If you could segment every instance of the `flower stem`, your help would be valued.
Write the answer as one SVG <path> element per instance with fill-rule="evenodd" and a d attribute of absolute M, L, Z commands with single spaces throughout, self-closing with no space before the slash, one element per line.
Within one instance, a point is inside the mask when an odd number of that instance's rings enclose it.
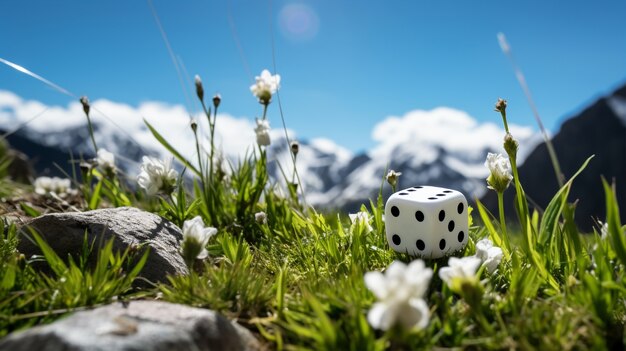
<path fill-rule="evenodd" d="M 293 159 L 294 167 L 292 175 L 292 183 L 295 184 L 296 182 L 296 165 L 297 155 L 293 155 Z"/>
<path fill-rule="evenodd" d="M 94 132 L 93 128 L 89 114 L 86 114 L 87 119 L 88 123 L 88 127 L 90 136 L 95 152 L 96 156 L 98 152 L 98 148 L 94 137 Z"/>
<path fill-rule="evenodd" d="M 511 249 L 507 231 L 506 226 L 504 209 L 504 205 L 503 192 L 498 191 L 497 193 L 498 199 L 498 205 L 500 221 L 500 225 L 502 232 L 503 239 L 507 250 L 509 253 Z"/>
<path fill-rule="evenodd" d="M 506 110 L 501 110 L 500 112 L 502 117 L 505 129 L 505 131 L 508 135 L 509 132 L 510 134 L 509 129 L 506 114 Z"/>

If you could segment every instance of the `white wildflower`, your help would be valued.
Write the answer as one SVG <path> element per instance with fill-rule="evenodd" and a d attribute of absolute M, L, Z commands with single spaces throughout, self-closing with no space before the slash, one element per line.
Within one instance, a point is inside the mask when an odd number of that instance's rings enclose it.
<path fill-rule="evenodd" d="M 488 188 L 494 190 L 498 192 L 504 192 L 509 185 L 513 178 L 511 171 L 510 164 L 508 159 L 499 154 L 488 153 L 485 163 L 485 166 L 489 169 L 490 173 L 489 177 L 487 178 Z"/>
<path fill-rule="evenodd" d="M 361 226 L 366 229 L 365 230 L 366 234 L 374 230 L 370 224 L 370 216 L 368 212 L 364 211 L 360 211 L 360 212 L 353 214 L 349 214 L 349 217 L 353 226 Z"/>
<path fill-rule="evenodd" d="M 139 186 L 145 189 L 148 195 L 154 195 L 160 192 L 168 194 L 173 191 L 178 176 L 178 172 L 172 168 L 172 158 L 162 161 L 152 157 L 144 156 L 142 160 L 141 172 L 137 177 L 137 179 Z"/>
<path fill-rule="evenodd" d="M 370 310 L 367 317 L 369 323 L 376 329 L 387 330 L 397 324 L 401 325 L 407 328 L 414 328 L 421 329 L 427 327 L 429 320 L 429 309 L 423 297 L 426 292 L 433 273 L 432 269 L 426 268 L 424 262 L 420 260 L 416 260 L 407 265 L 395 260 L 387 269 L 384 274 L 380 272 L 367 272 L 364 277 L 367 288 L 380 300 L 374 304 Z"/>
<path fill-rule="evenodd" d="M 476 273 L 481 263 L 481 259 L 475 256 L 468 256 L 463 258 L 449 257 L 448 266 L 440 268 L 438 273 L 440 278 L 451 288 L 454 290 L 455 282 L 459 281 L 472 280 L 476 279 Z"/>
<path fill-rule="evenodd" d="M 269 121 L 265 120 L 261 120 L 257 118 L 256 121 L 257 126 L 256 126 L 255 130 L 257 141 L 257 143 L 261 146 L 269 146 L 271 142 L 269 133 L 270 129 Z"/>
<path fill-rule="evenodd" d="M 44 195 L 50 193 L 54 193 L 58 195 L 65 195 L 71 193 L 71 183 L 70 179 L 65 178 L 53 177 L 47 177 L 38 177 L 34 183 L 35 191 L 37 194 Z"/>
<path fill-rule="evenodd" d="M 210 238 L 217 233 L 217 229 L 212 227 L 205 227 L 202 219 L 199 215 L 194 218 L 183 223 L 183 239 L 182 248 L 183 256 L 186 260 L 191 259 L 205 259 L 208 255 L 208 251 L 206 250 L 206 246 Z"/>
<path fill-rule="evenodd" d="M 395 190 L 399 176 L 402 175 L 402 172 L 397 172 L 393 170 L 389 170 L 386 176 L 386 180 Z"/>
<path fill-rule="evenodd" d="M 116 168 L 115 163 L 115 158 L 114 154 L 110 152 L 103 148 L 100 148 L 97 153 L 97 158 L 96 158 L 98 166 L 99 166 L 106 172 L 115 172 Z"/>
<path fill-rule="evenodd" d="M 500 263 L 503 258 L 503 252 L 501 248 L 494 246 L 492 242 L 488 238 L 484 238 L 476 243 L 476 256 L 481 259 L 482 265 L 486 268 L 487 272 L 493 273 L 498 267 Z"/>
<path fill-rule="evenodd" d="M 260 76 L 255 77 L 256 81 L 250 88 L 254 96 L 256 96 L 261 104 L 267 105 L 270 103 L 272 95 L 279 89 L 280 85 L 280 74 L 273 75 L 267 70 L 263 70 Z"/>
<path fill-rule="evenodd" d="M 255 221 L 259 224 L 266 224 L 267 222 L 267 216 L 265 212 L 261 211 L 256 213 L 255 214 Z"/>

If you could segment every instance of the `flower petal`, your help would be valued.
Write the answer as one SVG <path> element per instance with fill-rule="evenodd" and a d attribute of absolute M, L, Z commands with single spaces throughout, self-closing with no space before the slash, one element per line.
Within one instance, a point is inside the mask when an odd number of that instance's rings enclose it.
<path fill-rule="evenodd" d="M 404 326 L 408 328 L 414 328 L 421 329 L 425 328 L 428 324 L 429 320 L 429 310 L 427 305 L 425 301 L 421 299 L 411 299 L 408 301 L 408 305 L 401 309 L 398 317 L 398 321 Z"/>
<path fill-rule="evenodd" d="M 379 299 L 383 299 L 387 298 L 388 292 L 384 275 L 380 272 L 375 271 L 373 272 L 369 272 L 365 273 L 364 278 L 365 284 L 368 289 Z"/>
<path fill-rule="evenodd" d="M 380 303 L 375 303 L 369 311 L 367 317 L 368 321 L 372 327 L 385 331 L 391 328 L 395 324 L 396 320 L 397 308 L 394 306 L 387 305 L 379 302 Z"/>

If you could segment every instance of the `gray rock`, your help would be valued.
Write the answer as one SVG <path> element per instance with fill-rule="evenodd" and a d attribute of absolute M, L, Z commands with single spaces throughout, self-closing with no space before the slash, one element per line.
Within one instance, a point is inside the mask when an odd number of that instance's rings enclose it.
<path fill-rule="evenodd" d="M 177 226 L 160 216 L 131 207 L 102 209 L 85 212 L 73 212 L 49 214 L 38 217 L 27 223 L 21 230 L 21 238 L 17 249 L 28 257 L 34 254 L 40 255 L 41 251 L 30 237 L 30 228 L 34 229 L 41 235 L 60 257 L 66 259 L 70 254 L 76 259 L 81 253 L 86 232 L 89 243 L 94 243 L 94 250 L 88 261 L 91 265 L 95 264 L 97 257 L 97 248 L 107 243 L 110 239 L 114 237 L 114 250 L 122 251 L 130 247 L 142 244 L 147 245 L 150 249 L 149 257 L 140 275 L 151 282 L 167 282 L 166 275 L 187 274 L 188 270 L 178 251 L 183 235 Z M 141 287 L 151 286 L 145 280 L 137 279 L 135 285 Z M 34 267 L 49 272 L 49 267 L 42 263 Z"/>
<path fill-rule="evenodd" d="M 0 341 L 0 350 L 23 351 L 39 350 L 44 351 L 60 350 L 75 351 L 81 350 L 98 351 L 133 350 L 158 351 L 175 350 L 180 351 L 191 350 L 195 351 L 224 350 L 262 350 L 261 345 L 248 330 L 213 311 L 181 305 L 157 301 L 133 301 L 125 307 L 121 304 L 110 305 L 87 311 L 78 312 L 49 325 L 34 328 L 11 335 Z"/>

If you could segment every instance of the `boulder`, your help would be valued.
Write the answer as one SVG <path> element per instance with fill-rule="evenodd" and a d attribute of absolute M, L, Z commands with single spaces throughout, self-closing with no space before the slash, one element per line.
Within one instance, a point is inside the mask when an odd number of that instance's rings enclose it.
<path fill-rule="evenodd" d="M 131 207 L 122 207 L 109 209 L 101 209 L 85 212 L 72 212 L 48 214 L 35 218 L 23 226 L 20 231 L 19 251 L 29 257 L 34 254 L 41 255 L 41 251 L 31 238 L 31 230 L 37 231 L 60 257 L 65 259 L 71 254 L 75 259 L 82 253 L 85 234 L 89 243 L 94 243 L 94 249 L 88 260 L 89 264 L 94 265 L 97 259 L 97 249 L 113 239 L 113 249 L 123 251 L 130 247 L 144 245 L 150 248 L 149 256 L 140 276 L 151 282 L 167 282 L 166 275 L 187 274 L 188 270 L 178 251 L 182 240 L 182 232 L 177 226 L 160 216 Z M 134 286 L 145 287 L 152 285 L 142 279 L 137 279 Z M 49 271 L 49 267 L 43 263 L 38 263 L 35 268 Z"/>
<path fill-rule="evenodd" d="M 219 350 L 228 351 L 261 350 L 261 345 L 248 330 L 213 311 L 159 301 L 133 301 L 125 306 L 120 303 L 109 305 L 92 310 L 78 312 L 48 325 L 36 327 L 10 335 L 0 341 L 0 350 L 22 351 L 39 350 L 65 350 L 69 351 L 80 350 L 101 351 L 124 350 L 166 351 L 173 350 L 182 351 L 189 350 L 200 351 Z"/>

